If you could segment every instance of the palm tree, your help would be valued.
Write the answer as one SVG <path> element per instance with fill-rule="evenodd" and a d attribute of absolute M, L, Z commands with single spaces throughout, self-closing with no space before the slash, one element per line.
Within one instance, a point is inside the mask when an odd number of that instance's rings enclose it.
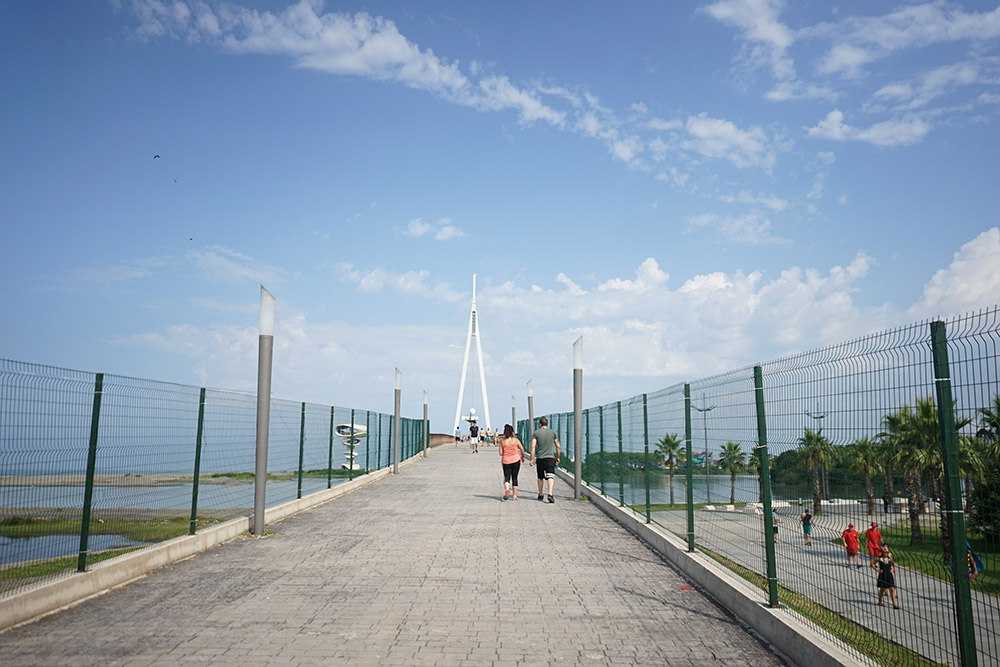
<path fill-rule="evenodd" d="M 731 482 L 730 504 L 735 503 L 735 485 L 737 473 L 743 471 L 746 467 L 746 457 L 739 444 L 728 441 L 723 445 L 719 460 L 719 464 L 722 469 L 730 471 Z"/>
<path fill-rule="evenodd" d="M 862 438 L 849 445 L 842 450 L 843 459 L 854 472 L 863 471 L 868 511 L 869 515 L 875 515 L 875 503 L 871 472 L 874 465 L 876 446 L 872 441 L 866 438 Z"/>
<path fill-rule="evenodd" d="M 813 480 L 813 515 L 821 516 L 821 502 L 820 471 L 823 466 L 828 464 L 831 456 L 831 446 L 829 442 L 822 434 L 822 428 L 813 431 L 806 428 L 802 437 L 798 439 L 799 460 L 807 465 L 812 474 Z"/>
<path fill-rule="evenodd" d="M 656 455 L 668 468 L 670 496 L 670 504 L 672 507 L 675 503 L 674 486 L 673 482 L 675 465 L 679 457 L 683 443 L 677 434 L 667 434 L 656 443 L 657 450 Z"/>

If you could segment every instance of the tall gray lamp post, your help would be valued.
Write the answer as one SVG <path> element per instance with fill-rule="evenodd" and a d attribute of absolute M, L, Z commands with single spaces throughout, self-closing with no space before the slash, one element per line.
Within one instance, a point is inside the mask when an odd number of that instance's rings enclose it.
<path fill-rule="evenodd" d="M 717 407 L 716 405 L 705 407 L 697 407 L 692 402 L 691 407 L 699 412 L 703 414 L 703 428 L 705 448 L 705 459 L 706 481 L 707 488 L 706 491 L 706 503 L 711 504 L 711 478 L 710 474 L 711 458 L 708 447 L 707 432 L 707 413 Z M 703 393 L 702 398 L 703 401 L 702 405 L 705 405 L 705 396 Z"/>
<path fill-rule="evenodd" d="M 532 380 L 530 378 L 527 382 L 527 397 L 528 419 L 529 420 L 527 437 L 528 441 L 527 445 L 530 447 L 530 442 L 535 429 L 534 420 Z"/>
<path fill-rule="evenodd" d="M 259 336 L 256 428 L 256 451 L 254 489 L 254 511 L 253 532 L 257 537 L 263 534 L 265 522 L 267 462 L 273 343 L 275 324 L 275 298 L 261 285 L 260 292 Z"/>
<path fill-rule="evenodd" d="M 511 404 L 512 418 L 511 425 L 515 430 L 516 435 L 516 397 L 512 393 L 511 400 L 512 398 Z"/>
<path fill-rule="evenodd" d="M 573 343 L 573 363 L 574 427 L 574 496 L 577 500 L 581 497 L 582 483 L 582 400 L 583 390 L 582 343 L 582 335 Z"/>
<path fill-rule="evenodd" d="M 423 441 L 423 456 L 426 458 L 429 445 L 428 420 L 428 395 L 427 391 L 423 391 L 423 427 L 422 431 Z"/>
<path fill-rule="evenodd" d="M 398 474 L 400 434 L 400 418 L 402 372 L 396 367 L 395 373 L 394 408 L 393 435 L 393 475 Z"/>

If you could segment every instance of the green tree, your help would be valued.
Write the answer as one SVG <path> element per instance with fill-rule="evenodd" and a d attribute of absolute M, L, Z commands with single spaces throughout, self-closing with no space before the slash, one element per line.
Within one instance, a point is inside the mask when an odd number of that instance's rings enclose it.
<path fill-rule="evenodd" d="M 656 455 L 660 462 L 668 468 L 670 496 L 670 504 L 672 507 L 675 503 L 674 480 L 675 464 L 679 460 L 683 442 L 677 434 L 665 434 L 656 444 Z"/>
<path fill-rule="evenodd" d="M 746 469 L 746 456 L 739 444 L 728 441 L 723 445 L 719 460 L 720 467 L 730 473 L 731 483 L 730 504 L 735 503 L 735 486 L 737 474 Z"/>
<path fill-rule="evenodd" d="M 864 476 L 868 514 L 875 515 L 875 499 L 871 473 L 875 466 L 877 446 L 867 438 L 862 438 L 844 448 L 842 452 L 842 460 L 855 472 L 862 472 Z"/>
<path fill-rule="evenodd" d="M 812 474 L 813 480 L 813 514 L 819 516 L 822 512 L 821 499 L 820 470 L 832 461 L 832 446 L 822 434 L 821 428 L 815 431 L 805 428 L 803 436 L 798 439 L 798 459 L 802 464 L 806 465 Z"/>

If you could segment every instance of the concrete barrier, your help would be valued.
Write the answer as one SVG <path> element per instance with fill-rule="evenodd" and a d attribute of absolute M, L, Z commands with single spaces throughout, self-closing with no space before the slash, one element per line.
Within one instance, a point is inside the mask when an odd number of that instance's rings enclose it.
<path fill-rule="evenodd" d="M 600 494 L 600 490 L 584 483 L 583 492 L 593 504 L 648 545 L 728 610 L 797 664 L 812 667 L 852 667 L 859 664 L 859 657 L 830 639 L 795 612 L 785 607 L 771 608 L 766 605 L 766 594 L 706 555 L 698 552 L 690 553 L 684 541 L 655 524 L 645 524 L 645 517 Z M 558 467 L 557 474 L 565 481 L 572 484 L 575 477 Z"/>
<path fill-rule="evenodd" d="M 246 533 L 252 529 L 253 517 L 249 516 L 201 529 L 194 535 L 182 536 L 127 554 L 94 564 L 89 570 L 35 586 L 12 596 L 0 599 L 0 631 L 38 618 L 130 582 L 162 567 L 192 556 Z M 386 468 L 265 510 L 265 524 L 272 524 L 304 510 L 326 502 L 391 475 L 391 468 Z M 411 465 L 423 457 L 415 456 L 399 464 L 401 468 Z"/>

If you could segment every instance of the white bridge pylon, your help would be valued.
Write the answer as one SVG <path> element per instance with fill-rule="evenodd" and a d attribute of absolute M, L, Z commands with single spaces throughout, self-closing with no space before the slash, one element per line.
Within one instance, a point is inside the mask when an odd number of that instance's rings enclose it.
<path fill-rule="evenodd" d="M 491 423 L 485 377 L 483 357 L 476 305 L 476 274 L 473 274 L 472 302 L 459 391 L 453 430 L 458 429 L 460 423 L 469 358 L 471 342 L 475 337 L 483 401 L 486 429 L 492 430 Z M 470 411 L 469 419 L 474 419 L 474 413 Z"/>

